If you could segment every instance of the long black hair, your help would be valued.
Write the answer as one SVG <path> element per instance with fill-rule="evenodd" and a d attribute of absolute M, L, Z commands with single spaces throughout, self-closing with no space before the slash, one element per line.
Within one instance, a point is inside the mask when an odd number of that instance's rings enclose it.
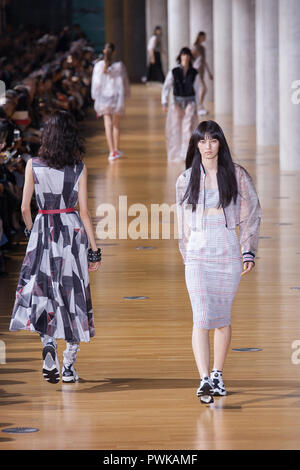
<path fill-rule="evenodd" d="M 188 198 L 187 203 L 192 204 L 193 210 L 194 211 L 198 202 L 200 189 L 200 178 L 202 158 L 198 146 L 200 140 L 204 139 L 207 133 L 210 137 L 219 141 L 217 180 L 218 184 L 220 205 L 226 208 L 230 203 L 232 199 L 236 202 L 238 191 L 234 165 L 228 145 L 224 134 L 220 126 L 215 121 L 209 120 L 200 123 L 194 131 L 190 139 L 186 157 L 186 169 L 191 168 L 190 180 L 186 191 L 181 203 Z"/>
<path fill-rule="evenodd" d="M 192 67 L 193 56 L 191 51 L 190 48 L 186 47 L 182 47 L 176 59 L 177 63 L 180 64 L 181 62 L 181 55 L 188 55 L 190 57 L 189 66 L 190 67 Z"/>
<path fill-rule="evenodd" d="M 85 150 L 83 137 L 80 136 L 76 121 L 73 115 L 67 111 L 63 110 L 58 110 L 51 114 L 45 122 L 41 137 L 41 144 L 38 155 L 42 160 L 46 162 L 49 167 L 60 169 L 66 166 L 73 166 L 81 161 Z"/>

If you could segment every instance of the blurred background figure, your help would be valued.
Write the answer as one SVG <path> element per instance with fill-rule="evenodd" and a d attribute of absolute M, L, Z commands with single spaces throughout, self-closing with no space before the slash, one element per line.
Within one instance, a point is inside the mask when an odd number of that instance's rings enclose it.
<path fill-rule="evenodd" d="M 199 75 L 196 69 L 192 65 L 192 55 L 191 50 L 187 47 L 183 47 L 180 52 L 177 58 L 178 65 L 169 71 L 165 80 L 162 91 L 161 100 L 163 111 L 167 113 L 166 124 L 166 140 L 168 160 L 177 161 L 184 161 L 185 159 L 189 140 L 194 129 L 198 123 L 197 110 L 197 106 L 199 90 Z M 173 98 L 170 106 L 168 106 L 170 91 L 173 91 Z"/>
<path fill-rule="evenodd" d="M 119 148 L 120 138 L 120 116 L 125 115 L 125 98 L 129 97 L 130 91 L 129 80 L 125 66 L 122 61 L 114 61 L 113 58 L 116 46 L 112 43 L 106 43 L 103 52 L 103 58 L 95 64 L 92 76 L 91 95 L 94 100 L 94 108 L 97 114 L 97 117 L 104 116 L 104 121 L 106 137 L 109 149 L 108 160 L 115 160 L 124 154 Z"/>
<path fill-rule="evenodd" d="M 204 99 L 207 92 L 207 87 L 205 81 L 205 70 L 207 70 L 210 79 L 212 80 L 213 76 L 208 66 L 206 59 L 206 51 L 203 43 L 206 39 L 206 32 L 200 31 L 197 36 L 195 41 L 192 47 L 192 52 L 194 60 L 193 64 L 194 68 L 198 70 L 200 81 L 201 89 L 199 95 L 199 100 L 197 104 L 199 108 L 198 113 L 200 115 L 205 115 L 209 112 L 205 109 L 204 104 Z"/>
<path fill-rule="evenodd" d="M 148 62 L 147 81 L 154 81 L 164 83 L 165 77 L 162 68 L 161 58 L 162 46 L 161 40 L 162 34 L 162 29 L 160 26 L 156 26 L 153 34 L 149 40 L 147 46 L 148 58 Z"/>

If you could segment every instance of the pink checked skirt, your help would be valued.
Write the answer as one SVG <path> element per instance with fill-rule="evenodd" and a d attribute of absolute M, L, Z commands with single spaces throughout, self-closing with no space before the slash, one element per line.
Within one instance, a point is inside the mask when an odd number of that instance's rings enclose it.
<path fill-rule="evenodd" d="M 235 229 L 228 229 L 225 224 L 224 213 L 204 216 L 204 230 L 201 235 L 201 242 L 196 252 L 194 251 L 187 255 L 185 267 L 185 278 L 193 312 L 193 326 L 209 329 L 217 328 L 226 326 L 231 323 L 231 316 L 232 304 L 241 279 L 241 274 L 243 270 L 242 262 L 242 258 L 238 236 Z"/>

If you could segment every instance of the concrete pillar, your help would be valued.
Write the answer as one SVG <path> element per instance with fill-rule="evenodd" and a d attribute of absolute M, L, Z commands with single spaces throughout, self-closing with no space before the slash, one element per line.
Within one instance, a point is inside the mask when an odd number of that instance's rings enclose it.
<path fill-rule="evenodd" d="M 278 117 L 279 111 L 279 89 L 278 52 L 278 0 L 256 0 L 256 140 L 258 145 L 275 145 L 279 143 L 279 121 Z"/>
<path fill-rule="evenodd" d="M 181 48 L 187 46 L 188 48 L 190 44 L 189 23 L 189 6 L 190 0 L 168 0 L 168 40 L 169 62 L 169 68 L 173 67 L 177 64 L 176 59 L 179 53 Z"/>
<path fill-rule="evenodd" d="M 279 105 L 280 109 L 279 113 L 280 119 L 280 170 L 296 171 L 300 170 L 300 134 L 299 130 L 300 116 L 300 32 L 299 19 L 300 9 L 299 0 L 279 0 L 279 81 L 280 101 Z"/>
<path fill-rule="evenodd" d="M 114 43 L 116 47 L 115 58 L 117 60 L 124 60 L 123 39 L 124 34 L 123 27 L 123 0 L 105 0 L 105 41 Z"/>
<path fill-rule="evenodd" d="M 213 9 L 213 4 L 212 0 L 190 0 L 190 47 L 194 42 L 199 31 L 204 31 L 206 34 L 206 40 L 203 44 L 206 50 L 206 59 L 210 70 L 212 74 L 214 73 L 213 68 L 213 23 L 212 19 Z M 207 72 L 205 72 L 205 79 L 208 91 L 205 100 L 212 101 L 213 99 L 213 81 L 209 77 Z"/>
<path fill-rule="evenodd" d="M 168 69 L 168 0 L 146 0 L 146 34 L 147 42 L 152 35 L 156 26 L 162 26 L 162 54 L 161 52 L 162 67 L 166 76 Z"/>
<path fill-rule="evenodd" d="M 214 110 L 215 114 L 223 114 L 232 113 L 232 0 L 213 0 L 213 38 L 214 50 L 213 54 L 214 62 Z"/>
<path fill-rule="evenodd" d="M 233 0 L 232 7 L 232 38 L 233 48 L 232 52 L 233 56 L 233 121 L 234 125 L 255 125 L 256 111 L 255 103 L 256 99 L 255 72 L 255 0 Z"/>

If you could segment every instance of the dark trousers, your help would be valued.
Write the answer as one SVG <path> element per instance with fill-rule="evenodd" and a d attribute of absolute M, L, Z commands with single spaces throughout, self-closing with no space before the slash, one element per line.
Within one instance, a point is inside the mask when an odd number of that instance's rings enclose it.
<path fill-rule="evenodd" d="M 160 52 L 154 52 L 155 58 L 155 63 L 153 64 L 150 63 L 148 67 L 147 76 L 147 81 L 157 81 L 163 83 L 165 79 L 165 77 L 162 68 Z"/>

